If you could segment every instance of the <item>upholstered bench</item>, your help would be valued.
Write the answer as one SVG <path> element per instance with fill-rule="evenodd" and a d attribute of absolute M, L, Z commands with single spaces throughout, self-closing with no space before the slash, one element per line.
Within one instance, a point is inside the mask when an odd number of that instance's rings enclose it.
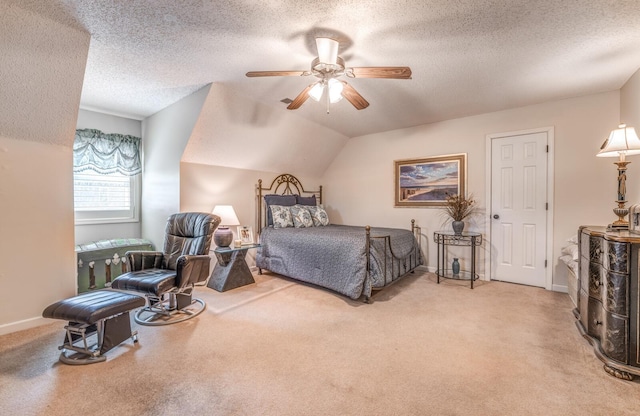
<path fill-rule="evenodd" d="M 132 332 L 129 314 L 131 310 L 145 305 L 145 298 L 136 295 L 110 290 L 97 290 L 59 301 L 47 307 L 43 312 L 42 317 L 70 321 L 65 327 L 66 333 L 64 342 L 59 348 L 62 352 L 59 359 L 64 363 L 77 365 L 106 361 L 105 353 L 121 343 L 128 338 L 132 338 L 133 342 L 137 342 L 137 332 Z M 89 346 L 88 338 L 94 335 L 98 338 L 96 342 Z"/>

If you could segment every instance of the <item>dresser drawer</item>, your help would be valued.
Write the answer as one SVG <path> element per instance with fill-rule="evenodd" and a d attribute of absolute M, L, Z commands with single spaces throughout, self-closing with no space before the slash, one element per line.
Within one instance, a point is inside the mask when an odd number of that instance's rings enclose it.
<path fill-rule="evenodd" d="M 590 235 L 584 232 L 583 231 L 580 235 L 578 245 L 579 243 L 579 254 L 584 257 L 589 258 L 590 254 Z"/>
<path fill-rule="evenodd" d="M 629 346 L 628 320 L 605 311 L 604 314 L 604 319 L 602 322 L 602 335 L 600 339 L 602 348 L 606 355 L 613 359 L 626 364 L 628 363 L 628 344 Z"/>
<path fill-rule="evenodd" d="M 602 300 L 603 275 L 605 272 L 601 265 L 593 262 L 589 262 L 587 270 L 587 277 L 588 289 L 589 296 L 599 300 Z"/>
<path fill-rule="evenodd" d="M 604 273 L 602 266 L 598 263 L 590 262 L 588 258 L 580 257 L 580 275 L 579 277 L 581 289 L 587 292 L 591 295 L 600 299 L 601 297 L 599 288 L 601 279 L 601 274 Z"/>
<path fill-rule="evenodd" d="M 579 298 L 578 302 L 580 317 L 580 321 L 584 329 L 588 332 L 589 324 L 588 326 L 589 318 L 589 312 L 588 305 L 589 299 L 588 292 L 580 288 L 579 293 Z"/>
<path fill-rule="evenodd" d="M 587 314 L 587 322 L 586 329 L 588 334 L 597 339 L 601 340 L 603 333 L 603 314 L 604 310 L 601 302 L 589 296 L 587 306 L 588 309 Z"/>
<path fill-rule="evenodd" d="M 604 253 L 603 240 L 601 237 L 596 237 L 588 235 L 590 234 L 583 233 L 581 236 L 581 254 L 588 257 L 592 261 L 601 264 L 603 258 L 602 254 Z"/>
<path fill-rule="evenodd" d="M 590 336 L 599 340 L 603 350 L 607 356 L 620 362 L 627 363 L 628 359 L 628 320 L 608 312 L 604 310 L 601 303 L 593 298 L 589 298 L 588 303 L 588 314 L 587 331 Z"/>
<path fill-rule="evenodd" d="M 628 294 L 629 278 L 627 274 L 616 273 L 608 271 L 604 273 L 604 283 L 602 286 L 602 299 L 604 308 L 608 311 L 629 318 L 629 303 Z"/>
<path fill-rule="evenodd" d="M 605 251 L 606 255 L 604 258 L 604 265 L 607 270 L 620 273 L 629 273 L 629 244 L 620 242 L 608 241 L 606 242 Z"/>

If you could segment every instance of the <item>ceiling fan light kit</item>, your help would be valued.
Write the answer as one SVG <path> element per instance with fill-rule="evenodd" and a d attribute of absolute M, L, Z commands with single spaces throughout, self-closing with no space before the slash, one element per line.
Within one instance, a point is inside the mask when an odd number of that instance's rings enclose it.
<path fill-rule="evenodd" d="M 319 81 L 313 84 L 311 89 L 309 90 L 308 94 L 314 101 L 319 102 L 326 89 L 329 95 L 329 99 L 330 103 L 337 103 L 343 99 L 342 92 L 345 86 L 339 81 L 334 78 L 329 78 L 331 79 Z"/>
<path fill-rule="evenodd" d="M 308 93 L 309 95 L 314 101 L 319 102 L 320 98 L 321 98 L 324 91 L 324 86 L 321 81 L 313 84 L 312 83 L 312 88 L 310 89 Z"/>
<path fill-rule="evenodd" d="M 342 100 L 343 96 L 342 97 L 342 92 L 345 86 L 339 81 L 331 77 L 328 82 L 328 91 L 329 95 L 330 103 L 336 103 Z"/>
<path fill-rule="evenodd" d="M 329 104 L 336 103 L 345 98 L 358 110 L 366 109 L 370 104 L 347 82 L 336 79 L 344 75 L 351 78 L 374 78 L 397 79 L 411 79 L 411 71 L 410 67 L 357 67 L 347 68 L 343 59 L 338 56 L 339 42 L 330 38 L 321 37 L 316 39 L 318 55 L 312 62 L 310 71 L 252 71 L 247 73 L 246 77 L 283 76 L 307 76 L 312 75 L 320 79 L 307 87 L 290 103 L 287 109 L 292 110 L 299 108 L 310 96 L 314 101 L 320 101 L 326 89 L 327 115 L 329 112 Z"/>

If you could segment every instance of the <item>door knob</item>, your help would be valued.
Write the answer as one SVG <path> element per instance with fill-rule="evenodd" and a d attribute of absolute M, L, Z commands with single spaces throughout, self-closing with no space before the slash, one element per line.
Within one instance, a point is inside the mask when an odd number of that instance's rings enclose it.
<path fill-rule="evenodd" d="M 494 220 L 495 218 L 496 220 L 500 218 L 498 214 L 494 214 L 493 216 Z"/>

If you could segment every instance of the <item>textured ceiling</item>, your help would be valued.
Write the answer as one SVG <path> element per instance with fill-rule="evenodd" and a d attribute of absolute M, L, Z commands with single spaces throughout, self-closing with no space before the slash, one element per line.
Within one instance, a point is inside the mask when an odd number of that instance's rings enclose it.
<path fill-rule="evenodd" d="M 348 81 L 371 103 L 368 108 L 357 112 L 346 100 L 332 106 L 328 116 L 324 104 L 308 101 L 295 113 L 350 137 L 553 100 L 619 89 L 640 66 L 640 7 L 637 0 L 623 1 L 569 0 L 551 1 L 511 0 L 497 1 L 443 0 L 439 1 L 339 0 L 307 1 L 279 0 L 184 0 L 5 0 L 67 24 L 85 29 L 92 35 L 81 101 L 84 107 L 139 118 L 149 116 L 210 82 L 219 83 L 248 97 L 287 112 L 283 99 L 292 99 L 314 79 L 308 77 L 248 78 L 243 74 L 253 70 L 306 70 L 316 55 L 314 36 L 329 36 L 340 41 L 340 54 L 349 66 L 410 66 L 414 75 L 412 80 L 356 79 Z"/>

